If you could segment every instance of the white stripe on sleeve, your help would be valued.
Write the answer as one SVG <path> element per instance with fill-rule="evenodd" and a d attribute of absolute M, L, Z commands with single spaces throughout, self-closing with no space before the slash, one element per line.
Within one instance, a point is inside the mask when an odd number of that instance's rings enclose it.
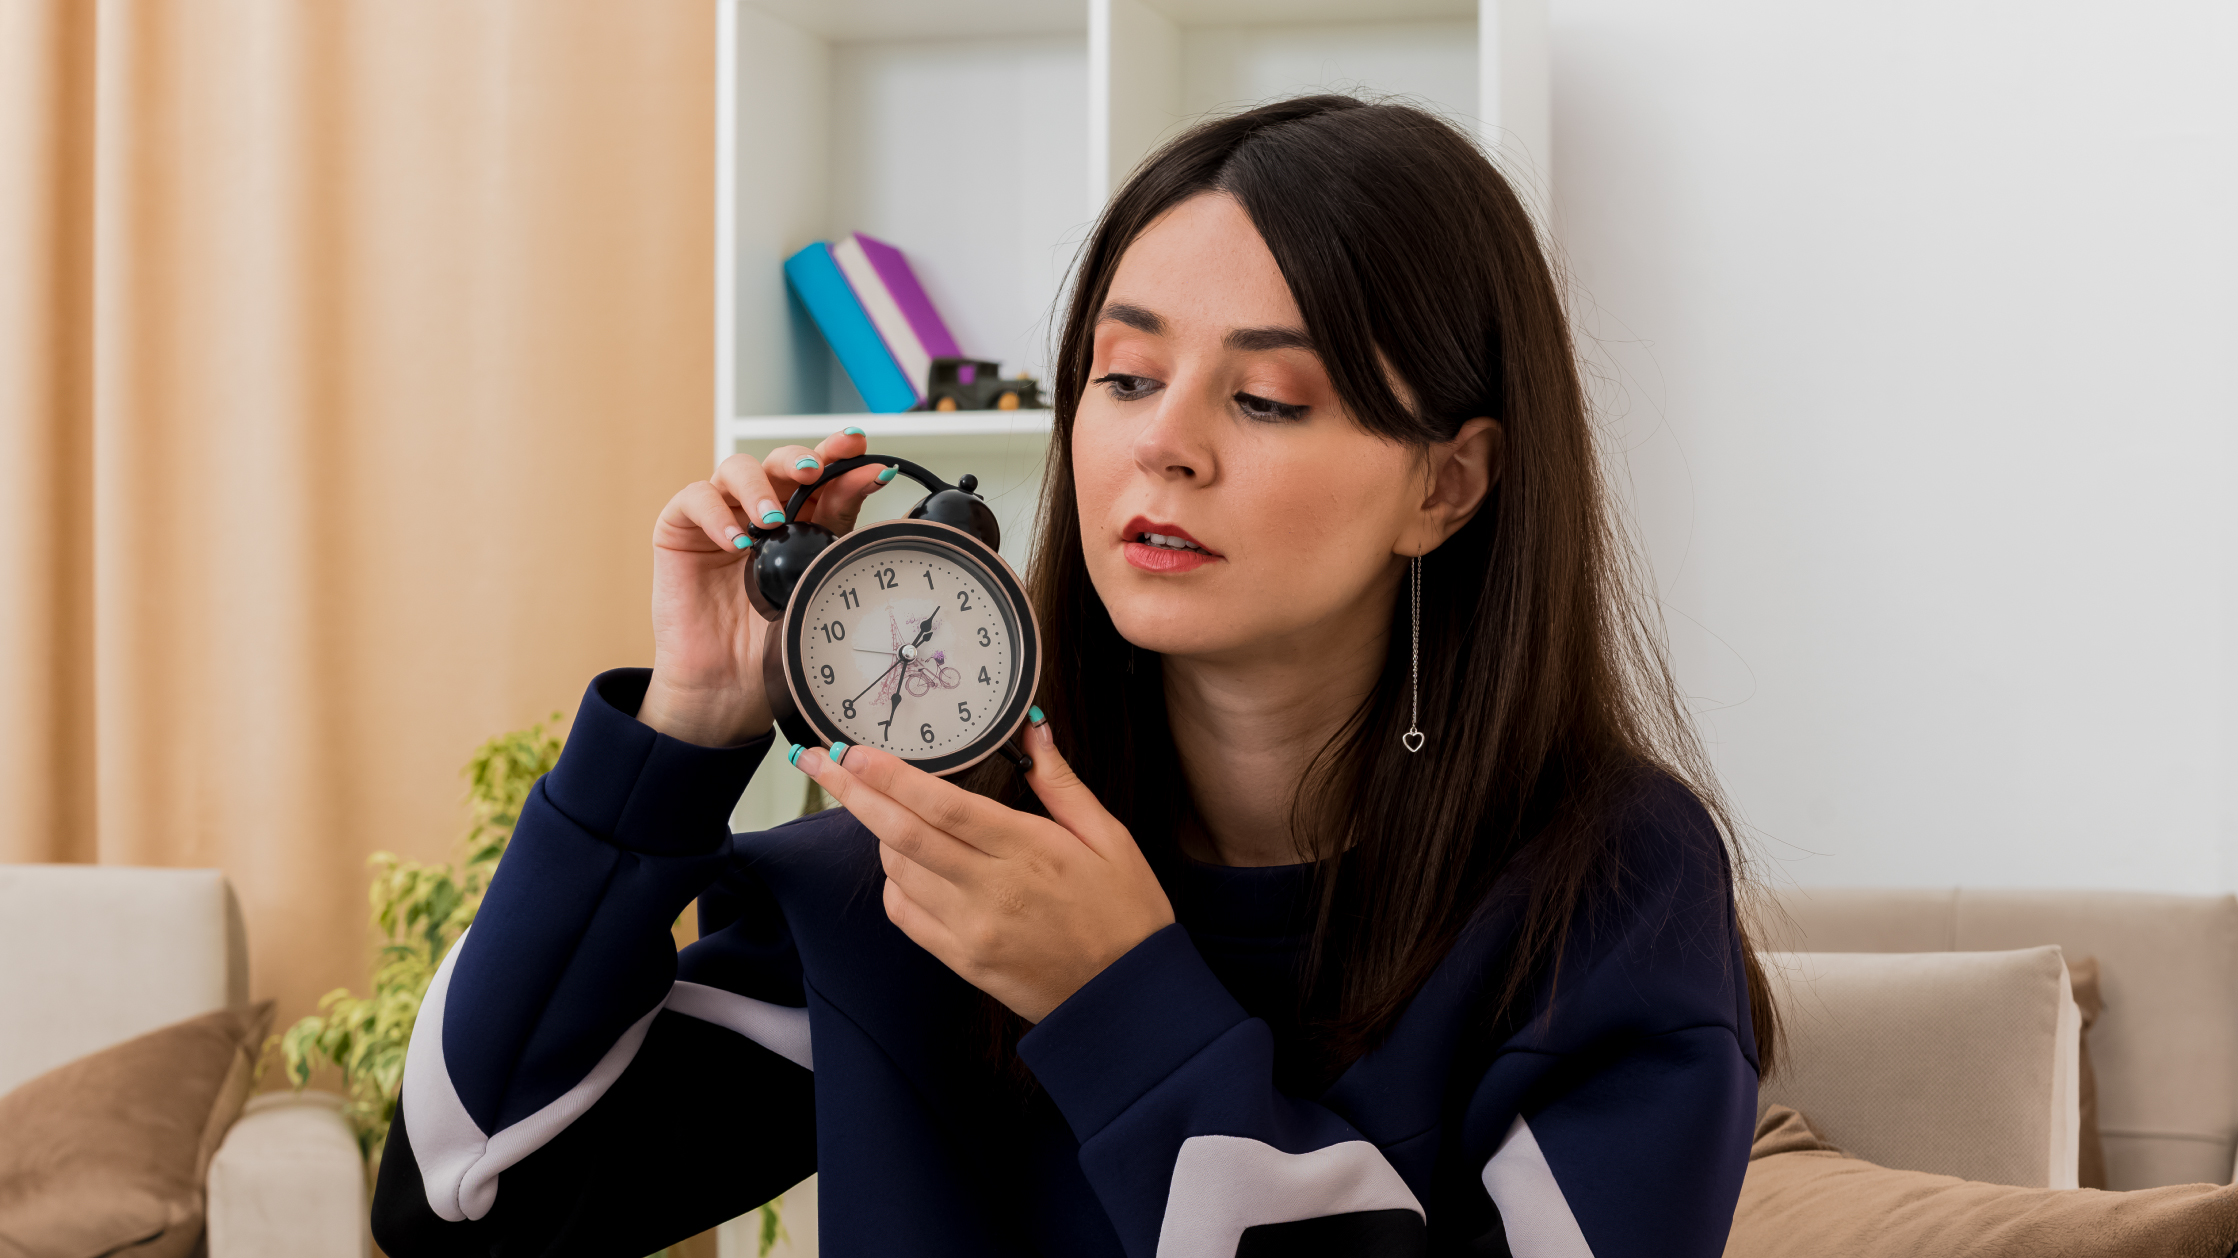
<path fill-rule="evenodd" d="M 713 987 L 684 981 L 676 981 L 665 1005 L 677 1013 L 725 1027 L 806 1069 L 813 1070 L 808 1010 L 772 1004 Z"/>
<path fill-rule="evenodd" d="M 665 1008 L 729 1029 L 806 1068 L 812 1069 L 807 1010 L 774 1005 L 699 984 L 677 982 L 665 1000 L 629 1025 L 582 1080 L 544 1106 L 493 1135 L 485 1135 L 467 1111 L 450 1080 L 441 1038 L 450 978 L 466 937 L 464 932 L 440 965 L 418 1012 L 408 1050 L 401 1092 L 410 1128 L 410 1142 L 430 1208 L 440 1218 L 453 1222 L 484 1218 L 495 1202 L 500 1174 L 546 1144 L 597 1102 L 634 1059 L 655 1017 Z"/>
<path fill-rule="evenodd" d="M 1515 1258 L 1594 1258 L 1577 1221 L 1526 1121 L 1518 1114 L 1501 1145 L 1483 1169 L 1481 1179 L 1500 1212 L 1510 1250 Z"/>
<path fill-rule="evenodd" d="M 1156 1258 L 1233 1258 L 1246 1228 L 1353 1212 L 1404 1209 L 1423 1215 L 1421 1205 L 1399 1174 L 1370 1142 L 1350 1140 L 1297 1154 L 1285 1153 L 1259 1140 L 1225 1135 L 1198 1135 L 1185 1140 L 1175 1161 L 1167 1206 L 1161 1225 Z"/>

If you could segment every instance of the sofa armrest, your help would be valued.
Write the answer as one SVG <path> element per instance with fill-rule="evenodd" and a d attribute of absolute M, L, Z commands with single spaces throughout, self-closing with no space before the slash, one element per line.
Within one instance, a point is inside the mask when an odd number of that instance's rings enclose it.
<path fill-rule="evenodd" d="M 252 1099 L 213 1157 L 207 1181 L 207 1258 L 365 1258 L 369 1250 L 365 1174 L 356 1139 L 341 1112 L 344 1098 L 328 1093 L 269 1093 Z"/>

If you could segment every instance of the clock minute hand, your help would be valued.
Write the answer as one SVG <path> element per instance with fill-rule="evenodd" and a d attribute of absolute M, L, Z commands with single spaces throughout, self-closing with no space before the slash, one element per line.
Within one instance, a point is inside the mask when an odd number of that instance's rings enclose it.
<path fill-rule="evenodd" d="M 860 700 L 870 689 L 875 688 L 890 674 L 897 668 L 902 665 L 903 661 L 897 658 L 868 685 L 848 702 L 854 702 Z"/>

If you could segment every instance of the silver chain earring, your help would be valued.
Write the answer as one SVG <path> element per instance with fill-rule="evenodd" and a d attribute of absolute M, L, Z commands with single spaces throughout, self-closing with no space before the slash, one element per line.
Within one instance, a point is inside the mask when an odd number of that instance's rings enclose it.
<path fill-rule="evenodd" d="M 1418 727 L 1419 713 L 1419 654 L 1421 575 L 1421 558 L 1419 554 L 1412 559 L 1410 581 L 1412 617 L 1410 672 L 1411 706 L 1410 727 L 1401 737 L 1401 742 L 1410 753 L 1419 752 L 1427 738 Z"/>

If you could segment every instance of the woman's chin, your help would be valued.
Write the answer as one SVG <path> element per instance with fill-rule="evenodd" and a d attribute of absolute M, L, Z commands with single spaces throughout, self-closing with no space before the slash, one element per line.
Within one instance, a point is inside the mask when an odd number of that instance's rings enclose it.
<path fill-rule="evenodd" d="M 1111 607 L 1113 623 L 1122 638 L 1138 649 L 1169 657 L 1216 657 L 1250 650 L 1256 635 L 1236 622 L 1231 612 L 1225 616 L 1213 607 L 1175 607 L 1169 600 L 1158 600 L 1160 606 Z"/>

